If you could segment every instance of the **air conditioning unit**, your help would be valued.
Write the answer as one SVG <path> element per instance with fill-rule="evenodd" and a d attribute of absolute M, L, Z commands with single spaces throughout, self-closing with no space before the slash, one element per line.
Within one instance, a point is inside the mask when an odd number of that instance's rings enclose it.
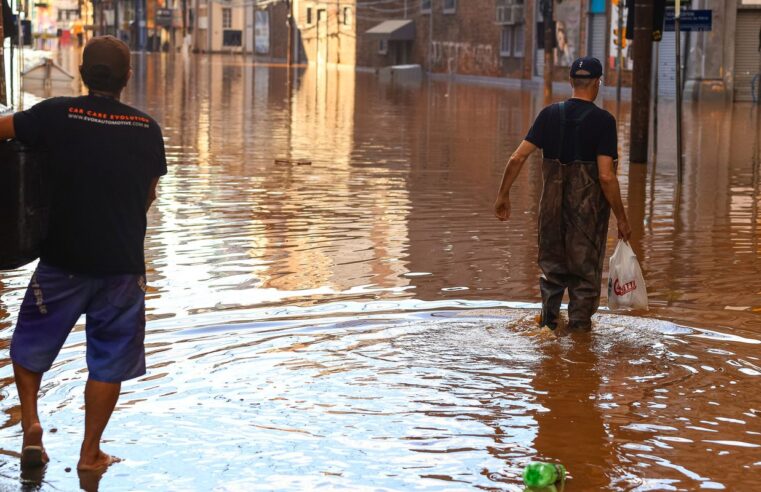
<path fill-rule="evenodd" d="M 524 5 L 519 5 L 517 4 L 512 6 L 512 19 L 514 24 L 524 23 Z"/>
<path fill-rule="evenodd" d="M 496 22 L 503 25 L 508 24 L 515 24 L 512 20 L 513 16 L 512 12 L 513 10 L 512 6 L 508 5 L 504 6 L 500 6 L 496 7 Z"/>

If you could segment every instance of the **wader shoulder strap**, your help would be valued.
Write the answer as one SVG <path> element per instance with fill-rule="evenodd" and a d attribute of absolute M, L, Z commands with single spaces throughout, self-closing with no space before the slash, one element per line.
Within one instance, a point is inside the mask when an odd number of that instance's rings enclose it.
<path fill-rule="evenodd" d="M 562 156 L 562 152 L 564 144 L 565 133 L 566 119 L 566 110 L 564 102 L 561 102 L 556 105 L 556 113 L 558 118 L 560 122 L 560 129 L 559 140 L 558 155 L 557 159 L 559 163 Z"/>
<path fill-rule="evenodd" d="M 571 121 L 574 123 L 574 161 L 582 161 L 580 153 L 580 147 L 581 149 L 580 140 L 580 130 L 582 123 L 591 112 L 595 109 L 595 105 L 590 105 L 589 107 L 585 108 L 579 116 Z"/>
<path fill-rule="evenodd" d="M 591 112 L 596 108 L 593 104 L 583 110 L 579 116 L 570 120 L 566 119 L 566 109 L 565 102 L 560 102 L 555 105 L 555 114 L 560 123 L 558 161 L 562 163 L 561 159 L 565 141 L 566 126 L 569 121 L 574 125 L 573 139 L 574 137 L 574 161 L 582 161 L 580 154 L 580 128 L 582 123 Z"/>

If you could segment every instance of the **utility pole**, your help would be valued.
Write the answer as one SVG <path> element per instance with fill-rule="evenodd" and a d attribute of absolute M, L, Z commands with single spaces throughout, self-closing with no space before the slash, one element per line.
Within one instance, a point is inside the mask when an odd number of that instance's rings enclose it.
<path fill-rule="evenodd" d="M 653 155 L 653 165 L 655 166 L 657 160 L 658 144 L 658 120 L 659 98 L 659 60 L 660 56 L 659 51 L 659 47 L 655 47 L 654 71 L 653 78 Z"/>
<path fill-rule="evenodd" d="M 553 6 L 554 0 L 542 0 L 541 5 L 543 19 L 544 31 L 544 91 L 545 105 L 550 103 L 552 96 L 552 84 L 554 63 L 553 56 L 553 48 L 555 37 L 553 18 Z"/>
<path fill-rule="evenodd" d="M 293 36 L 294 38 L 293 19 L 293 0 L 287 0 L 287 4 L 288 12 L 287 16 L 288 32 L 287 50 L 286 59 L 286 63 L 288 67 L 291 67 L 293 63 L 292 55 L 294 43 Z M 289 72 L 289 78 L 290 76 L 290 70 Z"/>
<path fill-rule="evenodd" d="M 135 7 L 135 16 L 136 30 L 135 30 L 137 37 L 135 47 L 138 51 L 145 51 L 147 42 L 146 21 L 146 9 L 145 0 L 136 0 Z"/>
<path fill-rule="evenodd" d="M 185 38 L 188 32 L 187 19 L 188 10 L 187 5 L 187 0 L 181 0 L 182 23 L 181 26 L 181 34 L 183 45 L 185 42 Z"/>
<path fill-rule="evenodd" d="M 681 44 L 681 27 L 680 22 L 681 0 L 676 0 L 675 9 L 675 33 L 676 55 L 676 126 L 677 160 L 677 167 L 678 181 L 681 185 L 683 181 L 683 167 L 682 144 L 682 89 Z"/>
<path fill-rule="evenodd" d="M 623 48 L 626 38 L 623 33 L 624 2 L 626 0 L 618 0 L 617 13 L 618 11 L 617 40 L 617 77 L 616 100 L 620 105 L 621 97 L 622 80 L 623 68 Z"/>
<path fill-rule="evenodd" d="M 433 22 L 434 12 L 434 7 L 433 0 L 431 0 L 429 16 L 428 56 L 428 68 L 429 74 L 433 74 L 433 57 L 434 51 L 433 44 L 434 26 Z"/>
<path fill-rule="evenodd" d="M 3 10 L 3 5 L 0 5 L 0 104 L 5 105 L 6 101 L 6 91 L 5 70 L 4 55 L 5 57 L 4 48 L 5 35 L 4 31 Z M 5 0 L 0 0 L 1 3 Z"/>
<path fill-rule="evenodd" d="M 631 131 L 630 136 L 630 163 L 647 163 L 648 157 L 649 116 L 651 99 L 652 49 L 653 0 L 635 0 L 634 21 L 633 55 L 634 63 L 632 87 Z"/>

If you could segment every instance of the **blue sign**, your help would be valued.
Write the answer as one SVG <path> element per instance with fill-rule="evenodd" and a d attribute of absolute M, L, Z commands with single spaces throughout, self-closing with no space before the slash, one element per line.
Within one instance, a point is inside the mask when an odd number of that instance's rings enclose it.
<path fill-rule="evenodd" d="M 606 0 L 592 0 L 589 4 L 589 12 L 593 14 L 604 14 L 606 10 Z"/>
<path fill-rule="evenodd" d="M 712 31 L 712 10 L 686 10 L 682 9 L 680 19 L 680 31 Z M 675 10 L 672 8 L 666 10 L 665 27 L 666 32 L 675 32 Z"/>

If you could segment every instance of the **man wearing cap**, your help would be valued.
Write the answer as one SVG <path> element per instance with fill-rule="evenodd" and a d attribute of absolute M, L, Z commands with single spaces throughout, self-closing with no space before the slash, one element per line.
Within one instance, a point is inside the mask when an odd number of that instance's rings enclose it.
<path fill-rule="evenodd" d="M 543 188 L 539 213 L 539 265 L 542 272 L 540 287 L 542 299 L 541 324 L 553 330 L 561 324 L 560 309 L 564 291 L 568 289 L 569 331 L 591 331 L 591 318 L 599 306 L 609 215 L 611 208 L 617 220 L 618 237 L 628 241 L 631 234 L 616 175 L 617 153 L 616 121 L 612 115 L 594 104 L 601 84 L 602 65 L 595 57 L 585 57 L 575 60 L 569 72 L 573 95 L 566 101 L 548 106 L 541 111 L 528 133 L 508 162 L 494 207 L 497 219 L 507 221 L 511 213 L 509 192 L 525 161 L 539 147 L 543 152 Z"/>
<path fill-rule="evenodd" d="M 146 230 L 146 213 L 154 198 L 159 177 L 167 172 L 161 127 L 147 115 L 118 101 L 131 74 L 129 50 L 125 44 L 109 36 L 92 38 L 84 48 L 80 73 L 90 95 L 80 97 L 48 99 L 25 111 L 0 119 L 0 139 L 16 138 L 24 144 L 41 149 L 48 154 L 51 201 L 48 233 L 41 247 L 41 257 L 25 295 L 11 343 L 10 353 L 21 404 L 23 438 L 21 467 L 41 466 L 49 460 L 41 442 L 43 432 L 37 412 L 37 401 L 42 375 L 50 368 L 71 330 L 82 314 L 86 315 L 86 358 L 89 374 L 85 390 L 85 430 L 78 467 L 80 471 L 103 470 L 116 460 L 100 450 L 100 440 L 118 399 L 122 382 L 145 374 L 144 334 L 145 326 L 144 292 L 146 287 L 143 243 Z"/>

